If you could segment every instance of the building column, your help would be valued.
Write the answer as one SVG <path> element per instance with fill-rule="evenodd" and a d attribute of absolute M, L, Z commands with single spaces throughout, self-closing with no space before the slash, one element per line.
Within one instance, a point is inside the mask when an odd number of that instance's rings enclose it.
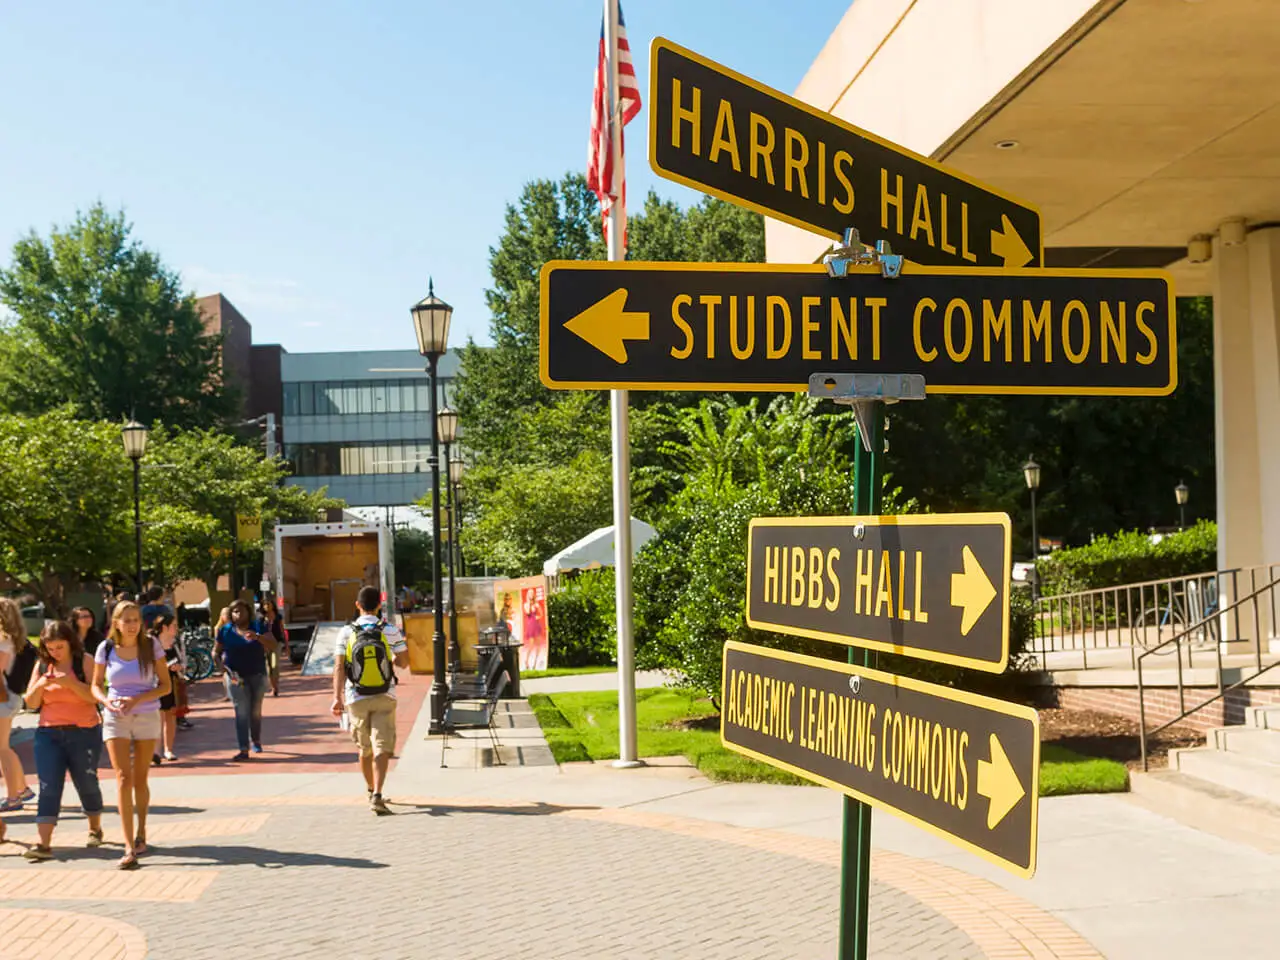
<path fill-rule="evenodd" d="M 1256 408 L 1257 449 L 1258 453 L 1261 533 L 1261 564 L 1280 564 L 1280 228 L 1268 228 L 1249 233 L 1247 243 L 1249 259 L 1251 318 Z"/>

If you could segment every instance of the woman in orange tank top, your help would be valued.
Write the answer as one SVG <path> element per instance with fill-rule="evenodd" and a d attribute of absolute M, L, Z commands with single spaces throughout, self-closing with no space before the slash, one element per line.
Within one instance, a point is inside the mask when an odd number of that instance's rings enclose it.
<path fill-rule="evenodd" d="M 29 708 L 41 710 L 34 746 L 40 788 L 36 821 L 40 841 L 22 854 L 27 860 L 38 861 L 52 859 L 51 838 L 58 819 L 66 777 L 70 775 L 90 827 L 87 847 L 98 847 L 104 842 L 101 821 L 103 802 L 97 771 L 102 745 L 101 720 L 89 680 L 93 674 L 93 664 L 75 630 L 65 622 L 48 622 L 41 635 L 39 659 L 24 698 Z"/>

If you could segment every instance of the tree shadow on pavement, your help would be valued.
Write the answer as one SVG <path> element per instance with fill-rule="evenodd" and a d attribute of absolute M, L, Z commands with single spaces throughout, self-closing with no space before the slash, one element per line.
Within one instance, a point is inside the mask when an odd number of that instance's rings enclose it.
<path fill-rule="evenodd" d="M 597 810 L 602 808 L 595 805 L 561 805 L 542 802 L 524 803 L 517 805 L 466 805 L 411 803 L 404 803 L 388 800 L 387 805 L 393 809 L 400 808 L 404 813 L 397 811 L 397 815 L 415 815 L 448 816 L 459 814 L 480 814 L 504 816 L 551 816 L 577 810 Z"/>
<path fill-rule="evenodd" d="M 289 867 L 337 867 L 353 869 L 386 869 L 389 864 L 362 858 L 343 857 L 310 852 L 273 850 L 255 846 L 233 845 L 153 845 L 144 862 L 163 861 L 163 866 L 206 866 L 213 864 L 228 866 L 255 866 L 267 869 L 279 869 Z"/>

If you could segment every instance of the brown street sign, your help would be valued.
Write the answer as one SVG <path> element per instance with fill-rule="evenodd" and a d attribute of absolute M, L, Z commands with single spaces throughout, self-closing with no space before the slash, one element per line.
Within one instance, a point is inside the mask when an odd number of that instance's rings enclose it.
<path fill-rule="evenodd" d="M 724 646 L 721 736 L 725 747 L 835 789 L 905 819 L 1023 877 L 1031 877 L 1036 867 L 1039 754 L 1039 723 L 1033 708 L 861 667 L 730 641 Z"/>
<path fill-rule="evenodd" d="M 1040 215 L 1038 209 L 659 37 L 651 45 L 650 161 L 659 175 L 756 211 L 829 236 L 841 237 L 846 227 L 857 227 L 866 243 L 884 239 L 912 262 L 937 265 L 1023 267 L 1043 264 Z"/>
<path fill-rule="evenodd" d="M 543 384 L 560 389 L 652 389 L 804 392 L 813 373 L 922 374 L 929 393 L 1165 396 L 1176 387 L 1176 339 L 1173 289 L 1167 273 L 1151 270 L 1117 271 L 1069 269 L 969 269 L 905 264 L 898 278 L 885 278 L 875 266 L 852 266 L 846 278 L 834 279 L 817 265 L 553 261 L 542 267 L 540 371 Z"/>
<path fill-rule="evenodd" d="M 1010 519 L 1003 513 L 980 514 L 755 518 L 749 525 L 747 599 L 747 623 L 754 628 L 837 642 L 998 673 L 1007 666 L 1009 629 Z"/>

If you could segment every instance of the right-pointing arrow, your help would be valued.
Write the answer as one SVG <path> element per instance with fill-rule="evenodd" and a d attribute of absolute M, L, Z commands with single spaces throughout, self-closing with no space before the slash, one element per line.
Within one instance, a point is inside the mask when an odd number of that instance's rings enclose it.
<path fill-rule="evenodd" d="M 979 760 L 977 772 L 977 793 L 990 799 L 987 820 L 988 829 L 994 829 L 1026 794 L 996 734 L 992 733 L 990 737 L 990 761 Z"/>
<path fill-rule="evenodd" d="M 963 549 L 963 572 L 952 574 L 951 581 L 951 605 L 962 607 L 961 635 L 966 636 L 996 596 L 996 589 L 978 561 L 971 548 L 966 545 Z"/>
<path fill-rule="evenodd" d="M 1014 226 L 1008 215 L 1001 215 L 1001 230 L 991 230 L 991 249 L 994 256 L 1002 258 L 1004 268 L 1021 267 L 1031 262 L 1034 256 Z"/>

